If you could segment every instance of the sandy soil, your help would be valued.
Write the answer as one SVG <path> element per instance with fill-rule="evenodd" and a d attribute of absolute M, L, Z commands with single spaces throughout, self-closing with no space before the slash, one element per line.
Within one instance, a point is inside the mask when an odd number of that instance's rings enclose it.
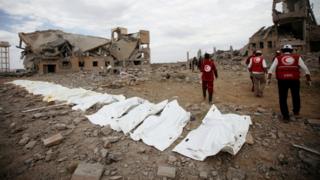
<path fill-rule="evenodd" d="M 236 156 L 222 152 L 215 156 L 209 157 L 203 162 L 192 160 L 171 151 L 174 145 L 163 152 L 159 151 L 140 142 L 135 142 L 120 133 L 112 132 L 106 136 L 119 137 L 119 140 L 108 147 L 107 151 L 117 157 L 116 162 L 110 163 L 96 153 L 103 148 L 103 132 L 102 128 L 91 124 L 88 120 L 84 119 L 76 124 L 74 120 L 83 117 L 83 112 L 73 111 L 68 105 L 48 110 L 41 111 L 42 117 L 35 117 L 35 112 L 22 114 L 22 110 L 49 105 L 41 101 L 41 97 L 31 95 L 22 89 L 5 83 L 16 78 L 0 78 L 0 93 L 1 120 L 0 143 L 0 179 L 70 179 L 74 168 L 78 162 L 99 162 L 105 166 L 105 172 L 102 179 L 111 179 L 117 176 L 121 179 L 163 179 L 157 175 L 157 168 L 161 165 L 168 165 L 177 168 L 176 179 L 199 179 L 199 173 L 207 173 L 207 179 L 225 179 L 240 178 L 244 175 L 248 179 L 316 179 L 320 176 L 319 165 L 319 156 L 294 147 L 292 143 L 301 144 L 319 151 L 320 147 L 319 137 L 320 133 L 319 127 L 315 127 L 307 123 L 308 119 L 316 119 L 320 122 L 320 76 L 318 72 L 313 73 L 313 86 L 309 87 L 304 84 L 305 79 L 301 79 L 301 98 L 302 102 L 301 117 L 287 124 L 280 121 L 276 79 L 272 81 L 271 85 L 266 86 L 263 99 L 255 97 L 251 91 L 251 83 L 247 72 L 227 70 L 219 66 L 219 78 L 215 83 L 214 102 L 222 112 L 228 112 L 251 115 L 253 123 L 249 130 L 254 139 L 254 145 L 245 144 Z M 49 81 L 59 83 L 66 86 L 92 87 L 98 91 L 116 94 L 123 94 L 128 97 L 137 96 L 156 102 L 166 99 L 177 99 L 182 106 L 193 114 L 195 120 L 188 123 L 182 135 L 174 144 L 179 143 L 191 129 L 198 127 L 210 106 L 202 97 L 200 84 L 197 79 L 199 73 L 186 70 L 179 70 L 179 72 L 192 80 L 183 81 L 172 78 L 165 80 L 158 79 L 154 69 L 148 81 L 132 86 L 126 86 L 117 89 L 101 88 L 108 80 L 104 80 L 95 84 L 80 77 L 81 82 L 75 82 L 70 86 L 73 75 L 50 75 L 29 77 L 24 79 Z M 60 131 L 65 138 L 61 144 L 49 148 L 44 146 L 41 140 Z M 24 144 L 18 144 L 24 135 L 37 143 L 31 149 L 27 149 Z M 54 127 L 58 122 L 66 125 L 66 129 L 58 129 Z M 237 169 L 239 174 L 231 172 L 230 167 Z M 98 106 L 90 110 L 90 112 L 97 111 Z M 259 107 L 264 112 L 258 112 Z M 291 100 L 289 104 L 291 108 Z"/>

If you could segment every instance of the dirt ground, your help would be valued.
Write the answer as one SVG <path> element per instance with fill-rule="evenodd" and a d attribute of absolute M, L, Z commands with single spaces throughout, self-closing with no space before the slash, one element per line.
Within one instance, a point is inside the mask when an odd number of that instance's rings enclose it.
<path fill-rule="evenodd" d="M 263 99 L 255 97 L 251 91 L 251 84 L 248 73 L 244 71 L 236 71 L 219 66 L 219 77 L 215 82 L 214 104 L 224 113 L 233 113 L 250 115 L 253 123 L 249 131 L 254 139 L 254 144 L 245 144 L 237 155 L 233 156 L 227 153 L 221 152 L 215 156 L 209 157 L 202 162 L 193 160 L 171 151 L 190 131 L 199 126 L 210 106 L 202 97 L 200 84 L 198 80 L 198 73 L 179 68 L 174 72 L 183 74 L 187 80 L 172 77 L 167 79 L 158 77 L 158 72 L 162 71 L 160 66 L 153 67 L 148 79 L 135 85 L 125 86 L 118 88 L 109 88 L 103 85 L 111 81 L 116 80 L 117 76 L 106 78 L 96 75 L 91 78 L 101 80 L 95 81 L 88 80 L 89 73 L 76 77 L 71 74 L 36 75 L 31 77 L 24 77 L 19 79 L 39 80 L 55 82 L 68 87 L 82 87 L 112 94 L 122 94 L 128 97 L 136 96 L 147 99 L 152 102 L 159 102 L 165 99 L 177 99 L 180 105 L 192 113 L 194 120 L 188 123 L 179 139 L 165 151 L 161 152 L 141 142 L 135 142 L 123 134 L 91 124 L 87 119 L 83 118 L 84 113 L 79 111 L 72 111 L 70 106 L 65 105 L 60 107 L 27 113 L 21 112 L 24 110 L 49 105 L 42 101 L 42 97 L 29 94 L 23 89 L 6 83 L 18 78 L 1 77 L 0 82 L 0 168 L 0 179 L 70 179 L 74 169 L 79 162 L 102 163 L 106 169 L 101 179 L 164 179 L 157 175 L 157 170 L 160 165 L 167 165 L 176 168 L 177 173 L 175 179 L 304 179 L 318 179 L 320 172 L 319 168 L 320 156 L 292 146 L 292 144 L 302 145 L 320 151 L 320 128 L 314 124 L 307 123 L 311 118 L 320 123 L 320 75 L 319 70 L 312 73 L 313 83 L 311 87 L 306 86 L 304 77 L 301 81 L 301 117 L 287 124 L 279 120 L 279 110 L 276 80 L 273 78 L 271 85 L 266 86 Z M 44 146 L 41 140 L 59 132 L 65 137 L 61 144 L 50 147 Z M 103 138 L 107 136 L 114 137 L 118 140 L 105 148 Z M 99 156 L 102 149 L 108 152 L 108 158 Z M 29 137 L 28 143 L 20 141 L 25 137 Z M 95 112 L 99 106 L 90 109 L 89 113 Z M 36 142 L 30 146 L 26 146 L 32 141 Z M 291 109 L 291 100 L 289 96 L 288 101 Z M 63 124 L 66 126 L 60 127 L 56 124 Z"/>

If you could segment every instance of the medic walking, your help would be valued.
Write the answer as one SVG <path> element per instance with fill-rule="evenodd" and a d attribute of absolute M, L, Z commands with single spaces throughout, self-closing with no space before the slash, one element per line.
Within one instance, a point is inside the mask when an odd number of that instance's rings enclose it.
<path fill-rule="evenodd" d="M 309 86 L 311 86 L 311 81 L 310 72 L 299 54 L 292 54 L 293 50 L 292 46 L 289 43 L 281 48 L 282 53 L 274 59 L 273 63 L 270 68 L 268 72 L 268 84 L 270 84 L 271 77 L 273 72 L 276 71 L 276 79 L 278 80 L 278 84 L 279 102 L 283 120 L 287 124 L 290 120 L 287 102 L 288 91 L 290 88 L 292 98 L 293 106 L 293 112 L 295 116 L 299 116 L 300 108 L 300 68 L 305 72 L 306 79 Z"/>
<path fill-rule="evenodd" d="M 214 77 L 217 78 L 218 78 L 218 73 L 214 62 L 211 58 L 210 60 L 210 55 L 207 53 L 206 52 L 204 58 L 201 63 L 201 69 L 200 67 L 201 72 L 202 86 L 203 94 L 203 98 L 206 99 L 206 92 L 208 89 L 209 103 L 212 103 L 213 90 L 214 84 Z"/>
<path fill-rule="evenodd" d="M 255 56 L 256 50 L 254 50 L 252 54 L 252 55 L 249 56 L 246 60 L 245 64 L 248 66 L 250 62 L 250 59 Z M 252 86 L 251 91 L 254 92 L 254 83 L 252 73 L 249 68 L 250 77 L 252 84 Z"/>
<path fill-rule="evenodd" d="M 265 60 L 262 55 L 262 52 L 259 50 L 257 50 L 254 57 L 251 57 L 250 60 L 248 67 L 249 70 L 252 74 L 253 81 L 254 87 L 254 93 L 256 97 L 262 97 L 263 95 L 263 91 L 266 83 L 266 79 L 265 75 L 267 72 L 267 65 Z"/>

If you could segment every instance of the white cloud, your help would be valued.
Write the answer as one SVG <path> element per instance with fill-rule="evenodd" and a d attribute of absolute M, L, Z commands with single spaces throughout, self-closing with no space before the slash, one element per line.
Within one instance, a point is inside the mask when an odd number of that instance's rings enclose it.
<path fill-rule="evenodd" d="M 125 1 L 113 0 L 57 0 L 53 1 L 47 0 L 30 0 L 10 1 L 0 0 L 0 9 L 16 18 L 22 17 L 28 20 L 21 24 L 13 24 L 10 32 L 15 33 L 21 31 L 26 32 L 53 27 L 57 27 L 67 32 L 71 32 L 110 37 L 111 28 L 118 26 L 128 27 L 129 32 L 135 32 L 141 29 L 145 29 L 150 30 L 151 36 L 151 41 L 152 61 L 168 61 L 185 59 L 187 50 L 191 52 L 191 56 L 196 54 L 197 50 L 201 47 L 205 51 L 212 51 L 213 47 L 228 49 L 231 44 L 236 48 L 240 48 L 247 43 L 250 36 L 261 27 L 271 25 L 272 21 L 271 11 L 272 1 L 268 0 L 253 0 L 249 1 L 245 0 L 200 0 L 196 1 L 174 0 L 169 1 L 165 0 L 129 0 Z"/>

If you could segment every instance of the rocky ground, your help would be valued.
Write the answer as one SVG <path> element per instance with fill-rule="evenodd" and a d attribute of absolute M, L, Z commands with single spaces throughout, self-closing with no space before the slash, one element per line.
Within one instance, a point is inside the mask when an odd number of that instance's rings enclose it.
<path fill-rule="evenodd" d="M 303 179 L 317 179 L 320 175 L 319 167 L 320 155 L 293 146 L 293 144 L 302 145 L 320 151 L 320 100 L 319 96 L 320 84 L 320 66 L 312 60 L 313 87 L 308 87 L 301 81 L 301 92 L 302 104 L 301 117 L 287 124 L 278 120 L 279 112 L 276 81 L 274 79 L 271 85 L 266 87 L 264 98 L 255 98 L 250 90 L 250 81 L 247 73 L 239 58 L 228 62 L 219 60 L 218 66 L 219 72 L 219 78 L 215 83 L 215 89 L 214 102 L 223 113 L 227 112 L 250 115 L 253 122 L 249 132 L 252 136 L 236 156 L 222 152 L 201 162 L 187 158 L 171 151 L 175 144 L 179 143 L 192 129 L 198 127 L 210 106 L 207 102 L 203 100 L 197 72 L 192 72 L 181 64 L 171 65 L 153 65 L 149 67 L 137 68 L 128 70 L 129 75 L 110 75 L 87 73 L 36 75 L 19 79 L 39 80 L 55 82 L 68 87 L 79 87 L 112 94 L 123 94 L 127 97 L 137 96 L 147 99 L 152 102 L 159 102 L 165 99 L 176 99 L 186 109 L 192 113 L 192 119 L 185 128 L 181 137 L 163 153 L 140 142 L 136 142 L 121 133 L 116 132 L 106 127 L 95 126 L 85 119 L 81 111 L 72 111 L 70 106 L 65 105 L 37 111 L 27 112 L 22 111 L 34 108 L 52 105 L 42 101 L 42 97 L 29 94 L 23 89 L 6 83 L 17 78 L 1 77 L 0 82 L 0 179 L 70 179 L 79 163 L 99 163 L 103 173 L 101 179 L 164 179 L 168 178 L 175 179 Z M 45 146 L 43 140 L 59 133 L 64 138 L 51 146 Z M 102 105 L 98 105 L 89 110 L 89 114 L 94 112 Z M 162 173 L 167 173 L 169 177 L 164 177 Z"/>

